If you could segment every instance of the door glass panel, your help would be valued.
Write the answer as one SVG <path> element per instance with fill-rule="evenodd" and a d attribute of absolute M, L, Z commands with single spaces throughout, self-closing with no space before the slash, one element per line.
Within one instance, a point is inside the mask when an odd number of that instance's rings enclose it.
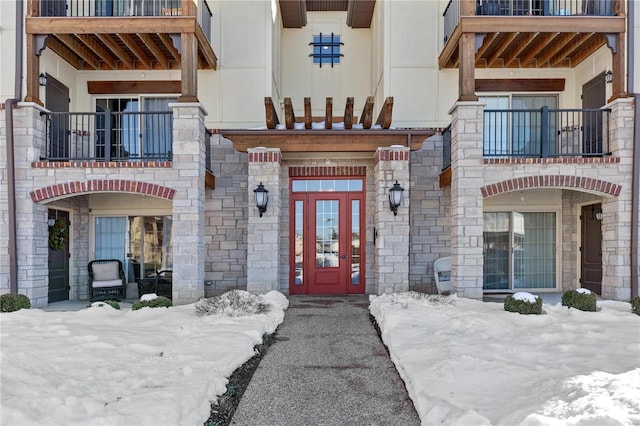
<path fill-rule="evenodd" d="M 338 231 L 339 227 L 338 200 L 316 200 L 316 267 L 325 268 L 338 267 L 339 243 Z"/>
<path fill-rule="evenodd" d="M 483 289 L 509 289 L 509 275 L 510 225 L 510 213 L 506 212 L 500 212 L 496 213 L 484 213 L 484 246 Z"/>
<path fill-rule="evenodd" d="M 94 254 L 96 259 L 117 259 L 123 262 L 123 266 L 126 268 L 125 256 L 126 250 L 126 226 L 127 224 L 126 217 L 96 217 L 94 223 L 95 239 Z"/>
<path fill-rule="evenodd" d="M 556 264 L 555 248 L 556 242 L 555 212 L 541 212 L 519 213 L 515 212 L 514 217 L 514 277 L 513 288 L 555 288 Z"/>
<path fill-rule="evenodd" d="M 304 284 L 303 277 L 304 245 L 303 224 L 303 201 L 295 201 L 295 244 L 294 252 L 295 260 L 295 277 L 294 284 L 298 286 Z"/>
<path fill-rule="evenodd" d="M 360 200 L 352 200 L 351 209 L 351 284 L 356 285 L 360 284 Z"/>

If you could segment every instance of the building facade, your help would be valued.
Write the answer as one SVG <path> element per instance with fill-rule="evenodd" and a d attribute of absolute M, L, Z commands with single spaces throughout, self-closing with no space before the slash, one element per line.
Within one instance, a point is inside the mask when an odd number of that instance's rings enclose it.
<path fill-rule="evenodd" d="M 119 259 L 124 266 L 128 298 L 138 298 L 138 284 L 168 270 L 172 276 L 171 295 L 176 305 L 235 288 L 258 292 L 277 290 L 287 294 L 379 294 L 413 290 L 434 293 L 433 261 L 450 255 L 453 289 L 460 297 L 481 298 L 486 293 L 563 291 L 584 286 L 609 299 L 627 300 L 638 292 L 638 115 L 635 102 L 640 76 L 634 69 L 640 22 L 640 8 L 624 0 L 365 1 L 211 0 L 27 0 L 12 3 L 1 16 L 0 44 L 4 60 L 0 73 L 0 162 L 4 171 L 0 177 L 0 292 L 26 293 L 37 307 L 60 300 L 89 298 L 88 263 L 95 259 Z M 265 209 L 256 207 L 263 190 L 268 191 Z M 391 203 L 390 195 L 400 193 L 398 206 Z"/>

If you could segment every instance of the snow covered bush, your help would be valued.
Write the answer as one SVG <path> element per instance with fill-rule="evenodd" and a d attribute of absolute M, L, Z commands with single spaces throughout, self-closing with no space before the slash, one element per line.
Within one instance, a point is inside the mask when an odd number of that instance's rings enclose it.
<path fill-rule="evenodd" d="M 261 297 L 242 290 L 231 290 L 221 295 L 202 299 L 195 303 L 195 310 L 198 315 L 215 315 L 222 314 L 233 317 L 250 315 L 267 313 L 270 309 L 270 305 L 264 302 Z"/>
<path fill-rule="evenodd" d="M 640 296 L 633 297 L 630 301 L 632 309 L 632 313 L 637 314 L 635 315 L 640 315 Z"/>
<path fill-rule="evenodd" d="M 596 295 L 589 290 L 585 288 L 581 288 L 576 290 L 570 290 L 563 293 L 562 300 L 562 306 L 572 307 L 584 311 L 590 311 L 595 312 L 597 299 Z"/>
<path fill-rule="evenodd" d="M 0 312 L 12 312 L 17 311 L 21 309 L 29 309 L 31 306 L 29 298 L 25 295 L 21 294 L 5 294 L 0 297 Z"/>
<path fill-rule="evenodd" d="M 522 314 L 542 314 L 542 298 L 526 292 L 519 292 L 512 295 L 507 296 L 504 302 L 504 311 L 515 312 Z"/>
<path fill-rule="evenodd" d="M 136 310 L 146 307 L 154 308 L 163 307 L 167 307 L 167 308 L 172 306 L 172 301 L 164 296 L 158 296 L 153 293 L 143 295 L 141 299 L 133 303 L 131 309 Z"/>
<path fill-rule="evenodd" d="M 104 301 L 100 301 L 92 303 L 89 307 L 101 307 L 105 305 L 108 305 L 117 310 L 120 310 L 120 306 L 118 302 L 114 300 L 102 300 Z"/>

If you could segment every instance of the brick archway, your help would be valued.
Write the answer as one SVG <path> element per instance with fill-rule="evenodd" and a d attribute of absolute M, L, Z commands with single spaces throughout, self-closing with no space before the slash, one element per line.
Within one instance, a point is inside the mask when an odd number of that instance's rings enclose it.
<path fill-rule="evenodd" d="M 616 184 L 606 181 L 592 178 L 563 175 L 542 175 L 540 176 L 530 176 L 510 179 L 481 187 L 481 191 L 484 198 L 493 196 L 513 191 L 536 188 L 572 188 L 579 189 L 591 192 L 597 192 L 607 195 L 618 196 L 622 189 L 621 185 Z"/>
<path fill-rule="evenodd" d="M 151 183 L 126 180 L 90 180 L 88 181 L 80 181 L 61 183 L 38 189 L 30 192 L 31 199 L 36 203 L 63 196 L 74 194 L 108 192 L 119 192 L 134 193 L 153 196 L 169 200 L 173 199 L 176 190 Z"/>

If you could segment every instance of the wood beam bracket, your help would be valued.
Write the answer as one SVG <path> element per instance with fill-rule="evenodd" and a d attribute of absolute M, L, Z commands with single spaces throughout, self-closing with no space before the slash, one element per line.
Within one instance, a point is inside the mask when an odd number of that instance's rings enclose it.
<path fill-rule="evenodd" d="M 475 36 L 475 52 L 473 53 L 477 53 L 482 45 L 487 34 L 485 33 L 476 33 Z"/>
<path fill-rule="evenodd" d="M 42 52 L 46 47 L 46 42 L 49 37 L 49 35 L 44 35 L 39 34 L 35 35 L 35 52 L 34 52 L 36 56 L 40 56 Z"/>
<path fill-rule="evenodd" d="M 172 41 L 173 45 L 180 55 L 181 54 L 182 54 L 181 34 L 169 34 L 170 37 Z"/>
<path fill-rule="evenodd" d="M 607 47 L 611 50 L 613 54 L 617 53 L 618 45 L 618 39 L 617 41 L 618 34 L 616 33 L 607 33 L 605 34 Z"/>

